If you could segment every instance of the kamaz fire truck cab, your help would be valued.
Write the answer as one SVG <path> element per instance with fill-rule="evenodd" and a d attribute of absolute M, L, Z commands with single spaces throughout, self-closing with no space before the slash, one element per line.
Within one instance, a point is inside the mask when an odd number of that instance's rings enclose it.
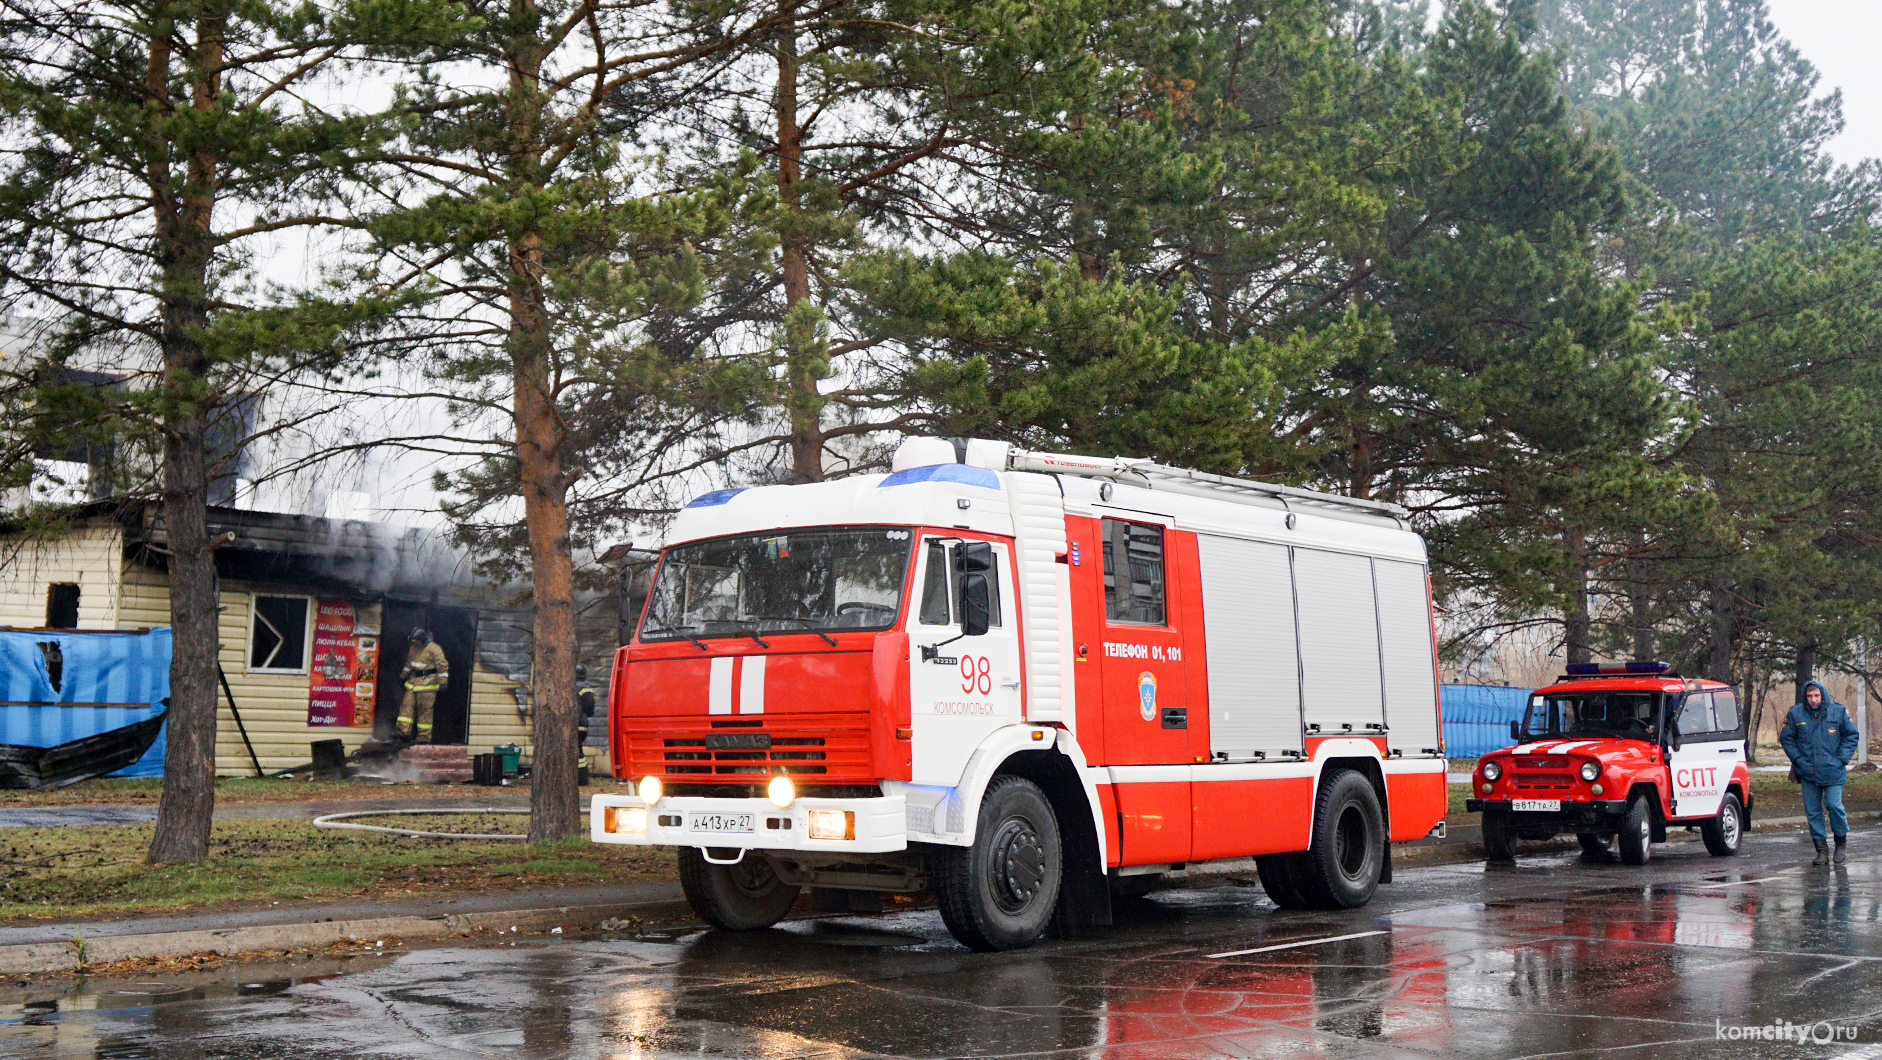
<path fill-rule="evenodd" d="M 1626 864 L 1644 864 L 1671 825 L 1699 830 L 1710 854 L 1726 857 L 1737 853 L 1752 810 L 1742 713 L 1734 690 L 1716 681 L 1680 679 L 1665 662 L 1572 664 L 1560 682 L 1534 692 L 1522 720 L 1510 724 L 1516 746 L 1484 756 L 1474 772 L 1467 810 L 1481 813 L 1485 852 L 1491 860 L 1512 860 L 1519 840 L 1544 840 L 1566 832 L 1574 833 L 1585 851 L 1598 856 L 1617 851 Z"/>
<path fill-rule="evenodd" d="M 1166 871 L 1201 862 L 1254 857 L 1272 899 L 1287 908 L 1363 905 L 1389 872 L 1388 843 L 1426 836 L 1446 810 L 1424 545 L 1391 506 L 1127 460 L 1020 453 L 1002 443 L 915 438 L 901 446 L 890 474 L 708 493 L 686 506 L 670 529 L 635 636 L 616 654 L 608 714 L 616 775 L 638 779 L 636 795 L 593 798 L 591 836 L 597 842 L 676 846 L 686 895 L 702 918 L 727 929 L 772 925 L 808 886 L 825 909 L 863 906 L 883 893 L 933 892 L 949 930 L 976 949 L 1023 947 L 1056 920 L 1062 929 L 1109 924 L 1112 895 L 1142 892 Z"/>

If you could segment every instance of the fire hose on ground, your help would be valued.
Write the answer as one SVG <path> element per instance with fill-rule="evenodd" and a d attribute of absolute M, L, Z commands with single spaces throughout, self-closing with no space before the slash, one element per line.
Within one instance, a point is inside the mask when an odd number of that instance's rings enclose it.
<path fill-rule="evenodd" d="M 470 840 L 527 840 L 526 834 L 498 834 L 452 833 L 418 830 L 352 823 L 350 818 L 400 816 L 426 816 L 452 814 L 500 814 L 528 816 L 530 811 L 526 809 L 488 808 L 438 808 L 434 809 L 395 809 L 352 811 L 325 815 L 312 820 L 315 827 L 342 830 L 354 830 L 413 837 Z"/>

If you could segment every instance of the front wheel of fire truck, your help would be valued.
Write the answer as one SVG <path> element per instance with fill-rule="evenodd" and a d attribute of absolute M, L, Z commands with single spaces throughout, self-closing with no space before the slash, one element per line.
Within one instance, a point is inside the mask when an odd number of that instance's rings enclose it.
<path fill-rule="evenodd" d="M 1619 830 L 1618 845 L 1621 860 L 1627 865 L 1643 865 L 1650 859 L 1652 848 L 1652 812 L 1648 800 L 1644 795 L 1636 794 L 1631 800 Z"/>
<path fill-rule="evenodd" d="M 1742 807 L 1736 794 L 1728 791 L 1725 795 L 1717 817 L 1701 824 L 1701 835 L 1708 852 L 1715 856 L 1731 856 L 1737 854 L 1742 844 L 1744 819 Z"/>
<path fill-rule="evenodd" d="M 1041 788 L 1021 777 L 1002 774 L 992 779 L 980 804 L 975 840 L 969 847 L 941 848 L 932 882 L 939 910 L 951 934 L 963 944 L 980 951 L 1017 949 L 1031 944 L 1043 934 L 1057 902 L 1063 871 L 1062 848 L 1057 820 Z"/>
<path fill-rule="evenodd" d="M 1481 821 L 1483 847 L 1488 861 L 1509 862 L 1515 860 L 1518 837 L 1509 811 L 1503 805 L 1485 808 Z"/>
<path fill-rule="evenodd" d="M 690 906 L 699 917 L 718 927 L 731 930 L 751 930 L 770 927 L 784 917 L 799 896 L 800 887 L 782 882 L 768 858 L 751 851 L 735 864 L 717 864 L 707 860 L 699 848 L 683 847 L 678 850 L 678 867 L 683 890 Z"/>

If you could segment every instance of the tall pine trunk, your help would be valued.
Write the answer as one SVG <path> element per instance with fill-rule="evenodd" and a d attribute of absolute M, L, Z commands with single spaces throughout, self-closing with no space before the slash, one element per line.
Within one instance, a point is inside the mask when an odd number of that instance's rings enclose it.
<path fill-rule="evenodd" d="M 544 284 L 546 251 L 539 230 L 512 235 L 508 252 L 508 304 L 513 382 L 514 443 L 530 553 L 533 610 L 531 842 L 569 837 L 579 833 L 578 738 L 574 684 L 576 645 L 565 445 L 568 436 L 557 408 L 548 305 Z M 510 64 L 514 172 L 525 183 L 538 182 L 545 150 L 541 140 L 541 71 L 544 53 L 540 47 L 518 47 Z M 517 0 L 512 9 L 523 18 L 537 13 L 532 0 Z"/>
<path fill-rule="evenodd" d="M 780 242 L 784 312 L 783 332 L 786 345 L 786 376 L 791 481 L 801 483 L 823 480 L 822 399 L 819 384 L 826 368 L 821 359 L 816 334 L 816 315 L 810 301 L 808 249 L 799 223 L 802 173 L 802 131 L 798 124 L 798 81 L 800 72 L 793 0 L 780 4 L 780 31 L 777 43 L 777 177 L 784 224 Z"/>
<path fill-rule="evenodd" d="M 1655 640 L 1652 613 L 1652 597 L 1648 562 L 1643 557 L 1647 546 L 1646 535 L 1638 531 L 1633 535 L 1632 546 L 1633 556 L 1628 563 L 1630 612 L 1633 644 L 1633 657 L 1637 660 L 1652 660 L 1655 655 Z"/>
<path fill-rule="evenodd" d="M 186 184 L 181 192 L 170 186 L 168 166 L 153 166 L 159 266 L 163 276 L 160 304 L 166 409 L 163 436 L 163 517 L 169 545 L 170 606 L 174 645 L 163 784 L 155 831 L 146 856 L 151 863 L 195 863 L 207 856 L 213 818 L 219 638 L 217 580 L 207 525 L 206 421 L 209 362 L 200 339 L 208 323 L 207 289 L 213 246 L 211 225 L 218 160 L 198 153 L 186 161 Z M 200 111 L 213 106 L 218 92 L 223 30 L 220 20 L 203 18 L 198 25 L 192 105 Z M 166 99 L 171 57 L 169 42 L 158 39 L 151 46 L 146 88 L 154 99 Z"/>
<path fill-rule="evenodd" d="M 1567 573 L 1570 585 L 1570 606 L 1565 618 L 1564 644 L 1567 663 L 1572 664 L 1592 662 L 1590 604 L 1588 584 L 1588 567 L 1585 553 L 1586 537 L 1579 533 L 1571 533 L 1567 539 L 1569 562 Z"/>

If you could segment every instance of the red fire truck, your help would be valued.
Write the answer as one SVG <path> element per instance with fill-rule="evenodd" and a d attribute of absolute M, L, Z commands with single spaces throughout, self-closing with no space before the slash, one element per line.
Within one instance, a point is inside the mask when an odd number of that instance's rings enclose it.
<path fill-rule="evenodd" d="M 1162 873 L 1197 863 L 1253 857 L 1271 899 L 1284 908 L 1358 907 L 1391 875 L 1387 844 L 1432 833 L 1447 809 L 1425 547 L 1393 506 L 1130 460 L 1035 454 L 992 442 L 915 438 L 901 446 L 890 473 L 822 483 L 714 491 L 691 502 L 674 521 L 634 637 L 615 657 L 608 713 L 615 775 L 638 778 L 637 795 L 594 797 L 590 832 L 595 842 L 676 846 L 687 898 L 704 919 L 729 929 L 772 925 L 808 886 L 818 902 L 931 891 L 951 932 L 981 950 L 1027 946 L 1052 924 L 1065 931 L 1109 924 L 1112 895 L 1148 891 Z"/>
<path fill-rule="evenodd" d="M 1541 840 L 1572 831 L 1589 854 L 1606 855 L 1615 850 L 1627 864 L 1644 864 L 1671 825 L 1697 829 L 1713 856 L 1737 854 L 1752 811 L 1743 718 L 1734 690 L 1718 681 L 1681 679 L 1664 661 L 1572 664 L 1560 682 L 1534 692 L 1522 720 L 1510 724 L 1516 746 L 1482 757 L 1475 771 L 1468 811 L 1481 813 L 1485 852 L 1491 860 L 1511 860 L 1520 839 Z"/>

